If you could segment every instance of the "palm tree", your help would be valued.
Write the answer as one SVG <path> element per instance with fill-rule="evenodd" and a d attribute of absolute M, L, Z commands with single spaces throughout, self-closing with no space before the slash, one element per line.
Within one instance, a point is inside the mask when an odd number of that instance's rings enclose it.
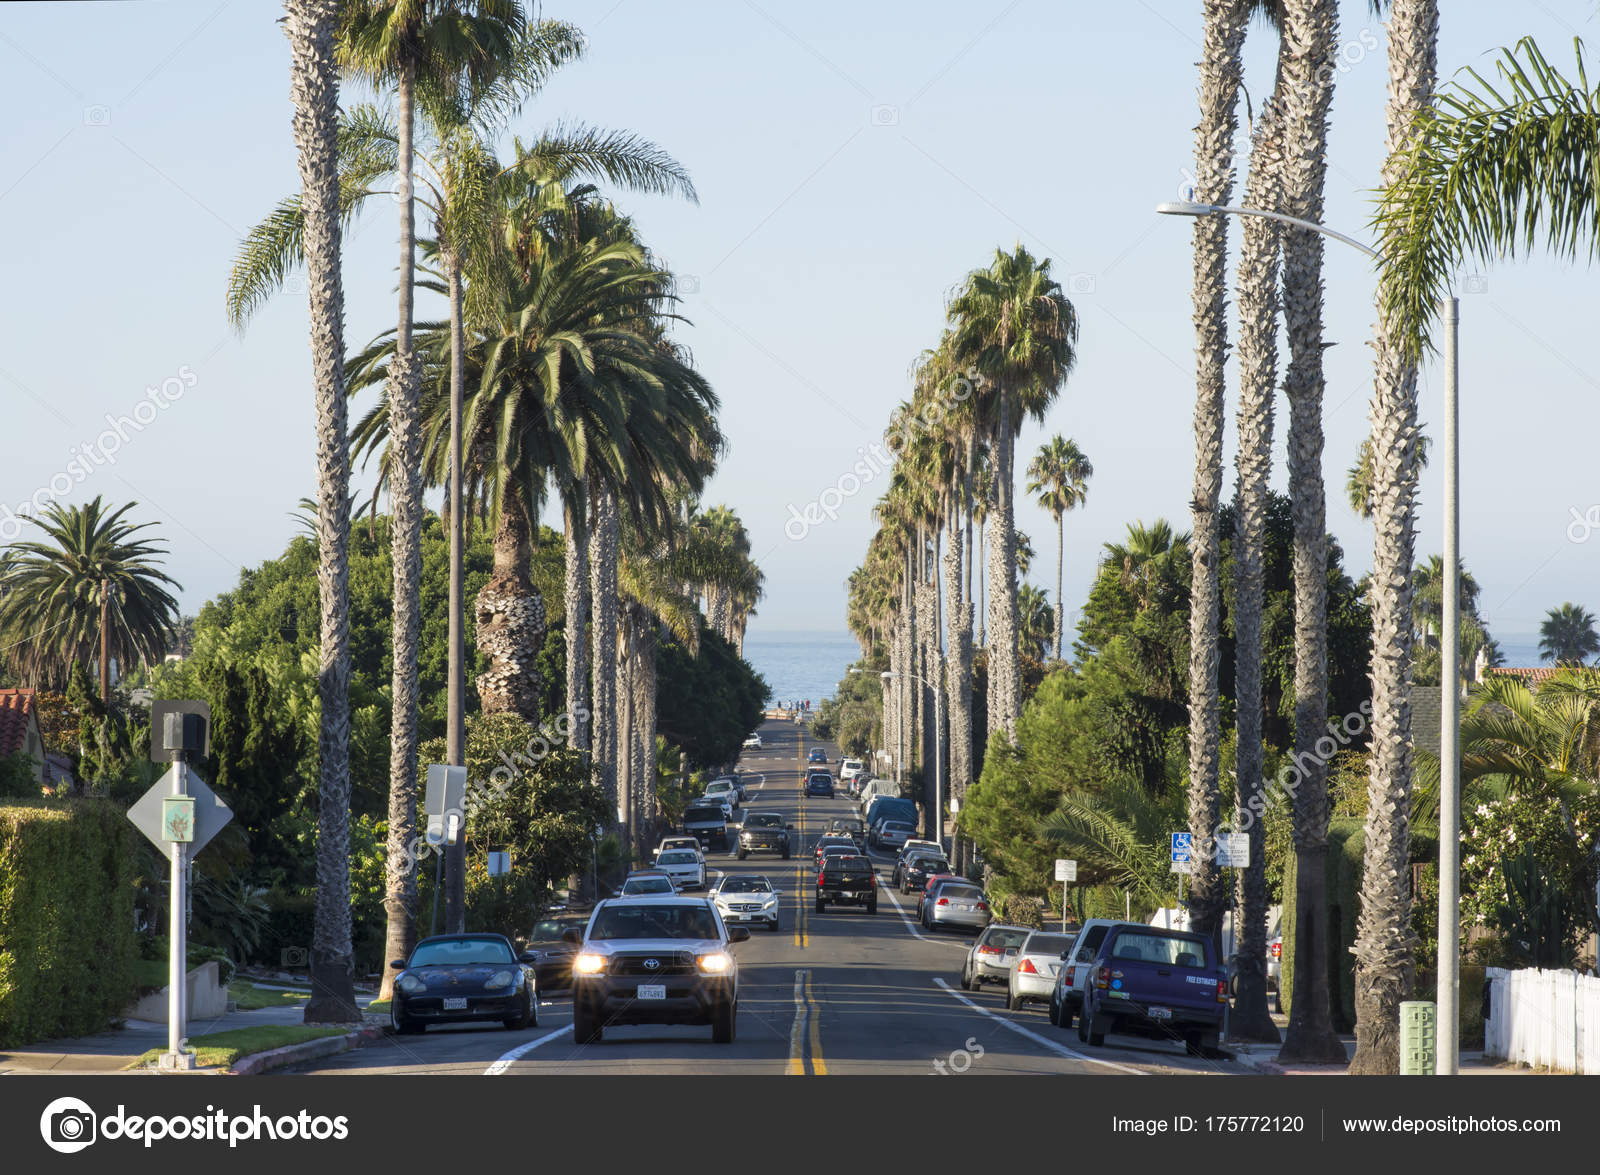
<path fill-rule="evenodd" d="M 1028 467 L 1028 492 L 1035 495 L 1037 503 L 1050 514 L 1058 529 L 1058 555 L 1054 642 L 1057 659 L 1064 659 L 1063 620 L 1065 613 L 1063 590 L 1064 535 L 1063 518 L 1065 513 L 1084 504 L 1087 496 L 1087 481 L 1093 474 L 1093 467 L 1074 440 L 1057 435 L 1040 448 Z"/>
<path fill-rule="evenodd" d="M 1220 735 L 1219 652 L 1221 544 L 1219 522 L 1228 341 L 1226 309 L 1228 216 L 1195 217 L 1193 228 L 1193 317 L 1195 325 L 1196 384 L 1194 418 L 1195 470 L 1191 502 L 1192 540 L 1189 677 L 1189 755 L 1187 824 L 1194 838 L 1209 838 L 1220 823 L 1219 756 Z M 1242 78 L 1241 54 L 1250 6 L 1248 0 L 1204 0 L 1204 20 L 1199 71 L 1200 118 L 1195 130 L 1195 201 L 1218 206 L 1229 205 L 1233 186 L 1233 143 L 1238 124 L 1237 104 Z M 1228 900 L 1220 869 L 1204 853 L 1195 861 L 1190 879 L 1190 908 L 1193 924 L 1211 934 L 1219 930 Z"/>
<path fill-rule="evenodd" d="M 1287 465 L 1294 526 L 1295 762 L 1305 767 L 1293 801 L 1297 924 L 1291 930 L 1295 965 L 1291 1017 L 1280 1058 L 1285 1061 L 1343 1061 L 1343 1046 L 1332 1029 L 1328 983 L 1328 917 L 1326 892 L 1327 782 L 1325 758 L 1315 753 L 1316 741 L 1326 733 L 1328 683 L 1326 490 L 1323 478 L 1323 374 L 1322 236 L 1292 227 L 1283 232 L 1283 308 L 1291 355 L 1283 383 L 1290 410 Z M 1337 71 L 1338 12 L 1335 0 L 1288 0 L 1282 13 L 1286 46 L 1284 99 L 1283 208 L 1287 213 L 1317 223 L 1322 220 L 1327 163 L 1328 117 Z"/>
<path fill-rule="evenodd" d="M 319 682 L 320 707 L 318 813 L 316 849 L 317 892 L 310 964 L 312 990 L 304 1015 L 307 1023 L 359 1021 L 354 999 L 349 867 L 350 739 L 349 684 L 350 670 L 348 568 L 350 462 L 344 382 L 343 299 L 341 272 L 338 88 L 334 38 L 339 16 L 338 0 L 286 0 L 285 24 L 292 55 L 291 92 L 294 108 L 293 126 L 302 190 L 299 206 L 310 310 L 310 334 L 315 386 L 318 478 L 319 584 L 321 623 Z"/>
<path fill-rule="evenodd" d="M 1013 740 L 1021 699 L 1017 657 L 1016 540 L 1014 521 L 1014 441 L 1027 415 L 1041 418 L 1074 367 L 1078 322 L 1074 308 L 1050 273 L 1050 260 L 1037 260 L 1019 244 L 1010 254 L 998 249 L 989 268 L 972 272 L 950 303 L 951 349 L 958 366 L 975 370 L 985 378 L 975 397 L 991 444 L 994 473 L 994 505 L 990 515 L 990 628 L 993 641 L 988 666 L 994 701 L 988 714 L 989 731 L 1002 730 Z"/>
<path fill-rule="evenodd" d="M 1370 437 L 1363 439 L 1358 449 L 1356 461 L 1348 469 L 1346 475 L 1346 495 L 1351 508 L 1361 518 L 1370 521 L 1373 516 L 1374 506 L 1372 498 L 1372 450 Z M 1419 472 L 1427 467 L 1430 438 L 1419 434 L 1417 461 Z"/>
<path fill-rule="evenodd" d="M 400 222 L 399 310 L 388 393 L 391 464 L 391 551 L 393 576 L 391 756 L 385 905 L 389 924 L 384 958 L 406 958 L 415 942 L 416 881 L 415 858 L 408 850 L 415 833 L 417 758 L 417 649 L 420 626 L 422 484 L 420 466 L 420 398 L 422 373 L 412 348 L 416 235 L 414 181 L 417 87 L 453 89 L 463 82 L 482 93 L 495 84 L 501 74 L 519 70 L 527 81 L 582 52 L 577 30 L 551 23 L 529 26 L 519 3 L 448 3 L 437 7 L 414 0 L 356 0 L 345 8 L 338 49 L 345 71 L 378 87 L 393 85 L 397 104 L 396 176 Z M 449 511 L 452 541 L 449 671 L 451 746 L 459 745 L 464 670 L 459 609 L 461 500 L 453 494 Z M 389 998 L 394 973 L 385 970 L 379 998 Z"/>
<path fill-rule="evenodd" d="M 1411 579 L 1418 452 L 1415 352 L 1405 319 L 1391 310 L 1398 297 L 1390 261 L 1380 271 L 1372 420 L 1374 553 L 1370 597 L 1373 639 L 1370 677 L 1373 709 L 1362 887 L 1355 945 L 1357 1049 L 1350 1068 L 1352 1073 L 1396 1073 L 1399 1065 L 1399 1003 L 1410 996 L 1414 980 L 1409 818 L 1412 773 L 1409 677 L 1411 646 Z M 1437 69 L 1438 0 L 1393 0 L 1389 25 L 1389 97 L 1386 114 L 1386 161 L 1382 178 L 1386 190 L 1403 176 L 1407 150 L 1432 100 Z"/>
<path fill-rule="evenodd" d="M 111 659 L 122 665 L 161 660 L 178 619 L 178 604 L 166 586 L 181 590 L 181 586 L 159 569 L 159 559 L 167 553 L 159 541 L 139 535 L 155 523 L 134 524 L 123 517 L 138 504 L 133 502 L 109 512 L 101 495 L 81 507 L 53 503 L 30 521 L 43 532 L 45 540 L 14 542 L 0 558 L 0 637 L 11 671 L 37 687 L 64 688 L 73 667 L 99 661 L 104 684 Z"/>
<path fill-rule="evenodd" d="M 1030 656 L 1040 660 L 1047 658 L 1057 628 L 1054 612 L 1046 594 L 1032 584 L 1022 584 L 1018 592 L 1019 630 L 1019 647 Z"/>
<path fill-rule="evenodd" d="M 1600 637 L 1596 631 L 1596 620 L 1593 614 L 1570 601 L 1548 611 L 1540 630 L 1541 637 L 1540 646 L 1541 660 L 1566 665 L 1579 665 L 1587 663 L 1600 653 Z"/>

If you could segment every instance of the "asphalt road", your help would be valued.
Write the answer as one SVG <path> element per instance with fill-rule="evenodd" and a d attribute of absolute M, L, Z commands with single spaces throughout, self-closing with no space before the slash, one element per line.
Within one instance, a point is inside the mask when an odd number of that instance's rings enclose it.
<path fill-rule="evenodd" d="M 834 816 L 856 815 L 849 799 L 804 799 L 799 789 L 806 752 L 817 743 L 794 724 L 770 721 L 762 727 L 763 750 L 746 752 L 740 769 L 766 775 L 751 791 L 745 811 L 778 811 L 795 823 L 806 845 L 788 862 L 765 854 L 740 862 L 732 854 L 712 856 L 711 869 L 766 876 L 783 895 L 780 932 L 752 929 L 751 940 L 733 947 L 740 967 L 740 1001 L 734 1043 L 714 1045 L 709 1027 L 609 1027 L 600 1043 L 577 1046 L 572 1039 L 570 1003 L 563 995 L 541 1002 L 538 1027 L 512 1033 L 497 1026 L 441 1027 L 326 1059 L 297 1071 L 306 1073 L 611 1074 L 1097 1074 L 1127 1076 L 1154 1073 L 1222 1074 L 1241 1071 L 1233 1062 L 1186 1057 L 1180 1043 L 1112 1036 L 1104 1048 L 1092 1048 L 1051 1024 L 1042 1003 L 1009 1013 L 999 986 L 963 993 L 958 977 L 971 937 L 945 932 L 929 937 L 914 920 L 914 907 L 887 884 L 892 858 L 875 854 L 882 886 L 876 915 L 852 906 L 814 913 L 810 846 Z M 824 743 L 832 766 L 838 752 Z"/>

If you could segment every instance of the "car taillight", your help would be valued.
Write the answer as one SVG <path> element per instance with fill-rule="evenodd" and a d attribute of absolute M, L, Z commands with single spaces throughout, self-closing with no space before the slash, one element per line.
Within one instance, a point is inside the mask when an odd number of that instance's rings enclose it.
<path fill-rule="evenodd" d="M 826 877 L 825 873 L 819 873 L 817 881 L 819 886 L 823 885 L 825 881 Z"/>
<path fill-rule="evenodd" d="M 988 906 L 984 902 L 979 902 L 976 907 L 979 911 L 983 911 L 987 912 Z"/>
<path fill-rule="evenodd" d="M 940 906 L 945 906 L 949 904 L 949 898 L 942 897 L 938 899 L 936 904 Z"/>
<path fill-rule="evenodd" d="M 1274 960 L 1281 959 L 1282 945 L 1281 940 L 1271 944 L 1271 954 Z"/>
<path fill-rule="evenodd" d="M 1075 968 L 1070 966 L 1065 969 L 1063 982 L 1065 986 L 1073 986 L 1075 979 Z"/>
<path fill-rule="evenodd" d="M 1228 983 L 1226 979 L 1219 979 L 1217 982 L 1217 1002 L 1222 1003 L 1227 1003 L 1229 998 L 1228 991 Z"/>
<path fill-rule="evenodd" d="M 985 945 L 978 948 L 979 954 L 998 954 L 1002 953 L 1000 947 Z"/>
<path fill-rule="evenodd" d="M 1095 977 L 1095 984 L 1097 988 L 1104 990 L 1109 988 L 1110 976 L 1110 971 L 1109 966 L 1101 966 L 1098 970 Z"/>
<path fill-rule="evenodd" d="M 1039 974 L 1029 958 L 1024 957 L 1020 961 L 1017 968 L 1019 973 L 1030 974 Z"/>

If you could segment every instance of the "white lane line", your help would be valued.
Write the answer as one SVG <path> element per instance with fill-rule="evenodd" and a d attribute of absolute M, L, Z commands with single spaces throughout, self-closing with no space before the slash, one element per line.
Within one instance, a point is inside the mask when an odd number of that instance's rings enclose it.
<path fill-rule="evenodd" d="M 808 972 L 802 968 L 795 971 L 794 993 L 795 1015 L 790 1034 L 790 1053 L 788 1062 L 787 1075 L 805 1075 L 804 1064 L 804 1036 L 808 1012 L 804 994 L 804 982 Z"/>
<path fill-rule="evenodd" d="M 1066 1058 L 1103 1066 L 1123 1073 L 1135 1075 L 1148 1075 L 1145 1071 L 1094 1057 L 1063 1046 L 973 1001 L 952 989 L 942 977 L 934 977 L 934 984 L 963 1004 L 1033 1042 Z"/>
<path fill-rule="evenodd" d="M 908 932 L 917 938 L 925 942 L 951 946 L 966 950 L 971 949 L 968 945 L 959 941 L 931 937 L 923 933 L 911 920 L 895 894 L 895 888 L 891 885 L 882 885 L 882 890 L 894 906 Z"/>
<path fill-rule="evenodd" d="M 520 1045 L 506 1052 L 485 1070 L 483 1076 L 496 1076 L 505 1072 L 511 1064 L 533 1050 L 561 1036 L 570 1034 L 570 1027 L 558 1029 Z"/>

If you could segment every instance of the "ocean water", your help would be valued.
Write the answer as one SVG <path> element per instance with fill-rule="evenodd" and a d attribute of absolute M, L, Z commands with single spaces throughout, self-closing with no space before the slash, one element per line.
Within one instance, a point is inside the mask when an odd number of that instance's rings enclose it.
<path fill-rule="evenodd" d="M 823 631 L 782 631 L 762 632 L 753 627 L 746 635 L 743 655 L 764 678 L 772 690 L 772 704 L 777 705 L 792 700 L 810 699 L 813 708 L 834 692 L 840 679 L 860 656 L 860 648 L 855 639 L 847 633 Z"/>

